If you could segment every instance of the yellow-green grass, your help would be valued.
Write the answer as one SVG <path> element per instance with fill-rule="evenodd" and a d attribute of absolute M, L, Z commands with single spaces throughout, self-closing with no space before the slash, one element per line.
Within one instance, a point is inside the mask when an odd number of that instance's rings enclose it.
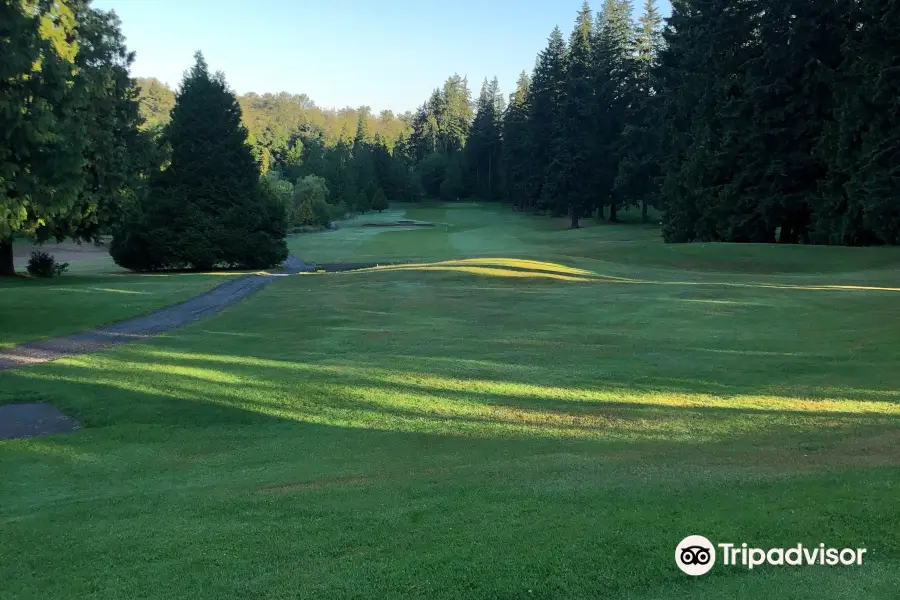
<path fill-rule="evenodd" d="M 69 270 L 59 277 L 44 279 L 26 277 L 0 278 L 0 348 L 45 338 L 69 334 L 143 315 L 168 305 L 183 301 L 203 292 L 225 281 L 235 274 L 170 274 L 140 275 L 132 274 L 116 266 L 106 253 L 85 252 L 82 258 L 69 259 Z M 18 271 L 25 272 L 26 259 L 17 264 Z M 49 244 L 44 249 L 53 254 L 53 245 Z"/>
<path fill-rule="evenodd" d="M 896 318 L 899 277 L 868 259 L 890 253 L 851 251 L 822 268 L 799 262 L 791 274 L 743 273 L 722 256 L 703 256 L 715 269 L 679 269 L 660 260 L 628 261 L 620 237 L 651 258 L 669 253 L 647 227 L 597 225 L 579 232 L 564 231 L 560 222 L 500 213 L 496 207 L 442 207 L 397 213 L 412 219 L 443 211 L 444 229 L 386 232 L 355 240 L 350 229 L 292 240 L 330 261 L 379 259 L 376 249 L 417 263 L 341 274 L 306 274 L 279 279 L 249 300 L 215 317 L 151 341 L 0 375 L 0 402 L 48 401 L 81 420 L 86 429 L 72 435 L 0 442 L 1 581 L 10 597 L 285 598 L 895 598 L 900 581 L 900 534 L 895 526 L 900 478 L 900 327 Z M 762 547 L 826 544 L 869 548 L 863 566 L 736 569 L 719 565 L 701 579 L 688 578 L 674 566 L 674 547 L 687 534 Z M 591 237 L 613 249 L 599 259 L 584 256 Z M 480 219 L 486 224 L 481 242 L 457 236 Z M 744 252 L 769 261 L 780 250 L 746 246 Z M 506 242 L 490 236 L 509 217 Z M 474 247 L 494 245 L 498 254 L 478 257 Z M 370 248 L 354 255 L 344 244 Z"/>

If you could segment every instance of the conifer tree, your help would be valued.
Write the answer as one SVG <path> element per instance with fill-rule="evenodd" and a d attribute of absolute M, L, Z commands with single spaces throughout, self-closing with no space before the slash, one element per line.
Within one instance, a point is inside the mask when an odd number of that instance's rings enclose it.
<path fill-rule="evenodd" d="M 516 90 L 510 97 L 508 106 L 503 118 L 502 133 L 502 155 L 506 180 L 506 193 L 513 205 L 520 210 L 524 210 L 528 204 L 531 195 L 528 185 L 531 178 L 528 170 L 531 159 L 529 141 L 529 115 L 530 79 L 523 70 L 518 79 Z"/>
<path fill-rule="evenodd" d="M 551 189 L 544 190 L 548 183 L 552 184 L 548 176 L 552 159 L 552 146 L 558 121 L 566 75 L 566 44 L 560 30 L 557 26 L 551 33 L 547 48 L 539 54 L 531 82 L 530 93 L 527 104 L 529 111 L 528 117 L 529 133 L 527 140 L 528 154 L 531 158 L 523 170 L 529 174 L 527 207 L 536 208 L 543 203 L 545 209 L 553 196 Z"/>
<path fill-rule="evenodd" d="M 171 146 L 171 161 L 168 167 L 154 176 L 151 183 L 149 198 L 141 204 L 125 225 L 116 234 L 110 251 L 117 263 L 127 268 L 142 270 L 189 268 L 204 270 L 220 266 L 248 268 L 267 268 L 279 263 L 288 255 L 284 239 L 286 226 L 284 207 L 261 187 L 259 172 L 247 142 L 247 131 L 241 123 L 241 109 L 220 73 L 211 75 L 202 54 L 197 52 L 193 66 L 182 81 L 166 136 Z"/>
<path fill-rule="evenodd" d="M 645 0 L 643 13 L 635 30 L 635 51 L 633 75 L 628 93 L 629 103 L 626 109 L 625 122 L 622 134 L 623 150 L 612 192 L 616 198 L 627 198 L 641 206 L 641 219 L 645 224 L 648 219 L 648 207 L 658 202 L 660 169 L 660 102 L 659 85 L 654 79 L 662 45 L 661 28 L 663 19 L 656 5 L 656 0 Z"/>
<path fill-rule="evenodd" d="M 455 74 L 444 83 L 440 102 L 436 103 L 436 113 L 435 117 L 439 128 L 439 138 L 438 142 L 442 151 L 448 154 L 461 150 L 464 146 L 471 124 L 473 116 L 471 97 L 467 79 Z"/>
<path fill-rule="evenodd" d="M 593 25 L 591 8 L 586 0 L 576 19 L 575 27 L 570 38 L 566 64 L 566 74 L 558 119 L 558 126 L 554 132 L 553 148 L 554 152 L 549 176 L 555 180 L 554 188 L 558 196 L 557 202 L 568 210 L 572 228 L 578 228 L 580 216 L 590 211 L 592 197 L 591 174 L 592 169 L 591 152 L 594 142 L 592 111 L 594 107 L 594 86 L 591 43 Z"/>
<path fill-rule="evenodd" d="M 833 122 L 828 125 L 819 146 L 819 152 L 828 167 L 828 175 L 822 187 L 823 193 L 815 212 L 812 236 L 814 242 L 858 245 L 882 243 L 900 245 L 900 168 L 900 76 L 900 60 L 896 51 L 900 38 L 896 24 L 900 14 L 900 3 L 893 0 L 865 0 L 845 8 L 847 2 L 839 3 L 846 18 L 843 28 L 845 32 L 840 77 L 835 84 L 835 110 Z"/>
<path fill-rule="evenodd" d="M 597 205 L 601 214 L 604 206 L 610 206 L 609 220 L 616 221 L 618 205 L 623 201 L 613 194 L 614 183 L 624 151 L 622 135 L 630 102 L 629 94 L 634 66 L 632 59 L 634 40 L 630 0 L 605 0 L 596 24 L 593 45 L 593 66 L 595 93 L 592 113 L 595 123 L 595 142 L 592 155 L 594 166 L 593 181 Z"/>
<path fill-rule="evenodd" d="M 466 189 L 485 199 L 494 199 L 499 193 L 499 188 L 500 120 L 497 112 L 498 102 L 496 97 L 499 93 L 497 81 L 495 77 L 493 82 L 484 81 L 478 102 L 474 119 L 465 148 L 465 160 L 468 173 L 466 179 L 469 184 Z"/>
<path fill-rule="evenodd" d="M 383 189 L 379 187 L 376 192 L 372 202 L 372 209 L 381 212 L 389 208 L 387 197 Z"/>

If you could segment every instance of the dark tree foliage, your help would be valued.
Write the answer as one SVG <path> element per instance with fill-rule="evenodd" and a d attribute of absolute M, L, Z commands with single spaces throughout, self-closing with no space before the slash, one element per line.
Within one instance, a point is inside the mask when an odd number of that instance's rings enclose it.
<path fill-rule="evenodd" d="M 141 270 L 187 268 L 204 270 L 219 267 L 266 268 L 280 263 L 288 255 L 284 239 L 286 227 L 284 206 L 260 184 L 260 173 L 247 141 L 247 132 L 241 123 L 241 110 L 234 95 L 229 91 L 222 74 L 211 75 L 201 53 L 197 53 L 195 64 L 184 78 L 166 135 L 171 147 L 171 163 L 152 178 L 149 197 L 140 204 L 115 236 L 110 252 L 117 263 L 127 268 Z"/>
<path fill-rule="evenodd" d="M 0 2 L 0 185 L 0 275 L 14 275 L 12 236 L 29 236 L 42 241 L 51 237 L 90 241 L 103 232 L 119 217 L 122 207 L 139 194 L 151 154 L 149 138 L 140 135 L 136 88 L 127 71 L 132 60 L 113 14 L 91 9 L 86 1 L 39 0 L 26 2 L 7 0 Z"/>
<path fill-rule="evenodd" d="M 578 228 L 580 217 L 591 210 L 593 194 L 591 189 L 592 159 L 592 150 L 595 144 L 593 133 L 594 85 L 592 51 L 592 33 L 593 27 L 592 10 L 586 1 L 577 17 L 575 27 L 570 38 L 563 89 L 552 142 L 553 155 L 549 176 L 556 194 L 557 212 L 568 210 L 572 228 Z"/>
<path fill-rule="evenodd" d="M 589 7 L 583 6 L 567 50 L 557 29 L 539 57 L 529 86 L 521 84 L 502 120 L 502 154 L 505 194 L 516 208 L 585 215 L 594 210 L 614 221 L 621 207 L 640 206 L 644 222 L 651 206 L 663 211 L 663 237 L 670 242 L 711 241 L 840 244 L 900 244 L 900 75 L 898 28 L 900 5 L 896 0 L 734 0 L 672 0 L 672 13 L 664 24 L 654 0 L 645 0 L 638 23 L 633 23 L 629 0 L 605 0 L 587 45 L 580 34 Z M 582 159 L 586 140 L 589 159 Z"/>
<path fill-rule="evenodd" d="M 632 198 L 619 198 L 613 193 L 615 180 L 623 156 L 627 154 L 623 138 L 629 107 L 634 100 L 631 96 L 633 89 L 633 70 L 634 26 L 632 21 L 630 0 L 605 0 L 596 25 L 593 46 L 593 72 L 595 87 L 592 110 L 594 128 L 592 161 L 594 165 L 592 182 L 594 189 L 596 206 L 601 215 L 605 207 L 609 206 L 609 221 L 616 221 L 618 206 L 632 202 Z"/>
<path fill-rule="evenodd" d="M 84 183 L 77 199 L 62 218 L 49 218 L 37 232 L 39 239 L 48 237 L 93 240 L 114 224 L 120 222 L 125 211 L 145 192 L 144 183 L 151 167 L 158 161 L 151 133 L 141 131 L 142 120 L 139 112 L 138 89 L 128 72 L 134 57 L 125 46 L 118 18 L 112 13 L 87 9 L 85 5 L 78 5 L 77 12 L 79 45 L 75 63 L 78 68 L 78 83 L 84 91 L 85 103 L 80 116 L 86 127 L 87 134 L 82 152 L 84 163 Z"/>
<path fill-rule="evenodd" d="M 833 9 L 838 15 L 850 15 L 845 27 L 848 32 L 842 50 L 840 75 L 835 84 L 836 106 L 834 120 L 828 124 L 819 150 L 828 169 L 820 205 L 813 215 L 812 237 L 817 243 L 852 244 L 900 244 L 900 51 L 900 31 L 897 26 L 900 18 L 900 2 L 893 0 L 862 0 L 856 4 L 847 0 Z"/>
<path fill-rule="evenodd" d="M 498 199 L 502 193 L 500 169 L 501 137 L 502 117 L 501 98 L 498 81 L 495 77 L 491 82 L 485 79 L 477 104 L 474 120 L 465 147 L 465 161 L 468 174 L 466 181 L 466 195 L 473 195 L 486 200 Z"/>
<path fill-rule="evenodd" d="M 461 199 L 508 200 L 516 209 L 569 217 L 572 228 L 591 213 L 615 222 L 620 210 L 638 205 L 645 222 L 651 206 L 661 211 L 664 240 L 866 245 L 900 243 L 900 71 L 897 0 L 672 0 L 672 14 L 664 23 L 654 0 L 644 0 L 637 23 L 632 18 L 632 0 L 604 0 L 596 17 L 585 1 L 567 45 L 558 27 L 537 59 L 531 78 L 522 73 L 507 104 L 497 79 L 486 79 L 474 104 L 466 77 L 451 75 L 415 112 L 374 114 L 366 107 L 322 111 L 305 94 L 248 94 L 234 100 L 221 79 L 198 65 L 176 98 L 161 82 L 148 78 L 137 91 L 127 72 L 131 59 L 113 15 L 89 9 L 86 0 L 11 0 L 0 4 L 0 132 L 0 272 L 12 272 L 12 236 L 93 238 L 129 214 L 116 242 L 121 260 L 145 268 L 264 264 L 283 252 L 284 213 L 297 225 L 296 186 L 327 189 L 315 202 L 316 222 L 384 207 L 386 200 Z M 148 173 L 153 173 L 150 197 L 143 197 Z M 236 236 L 225 233 L 240 221 Z"/>
<path fill-rule="evenodd" d="M 626 203 L 638 204 L 641 208 L 641 220 L 646 223 L 648 219 L 648 207 L 660 204 L 657 182 L 661 172 L 660 139 L 661 128 L 659 83 L 656 78 L 660 52 L 662 48 L 661 27 L 663 20 L 654 0 L 645 0 L 642 15 L 635 30 L 635 50 L 628 92 L 628 100 L 622 133 L 622 150 L 612 194 Z"/>
<path fill-rule="evenodd" d="M 512 204 L 519 210 L 523 210 L 527 207 L 531 192 L 529 188 L 530 174 L 527 169 L 531 158 L 529 154 L 529 101 L 531 80 L 523 70 L 519 77 L 516 90 L 510 97 L 509 105 L 503 117 L 502 130 L 502 151 L 503 167 L 505 174 L 506 194 Z"/>
<path fill-rule="evenodd" d="M 566 46 L 561 30 L 557 27 L 552 31 L 547 47 L 538 57 L 531 82 L 530 93 L 527 103 L 529 110 L 529 131 L 527 137 L 528 157 L 525 170 L 530 175 L 526 188 L 529 194 L 525 206 L 532 209 L 539 208 L 547 209 L 552 204 L 556 203 L 554 191 L 551 186 L 557 178 L 553 177 L 551 169 L 553 158 L 552 150 L 554 141 L 557 137 L 557 130 L 564 86 L 566 78 Z"/>

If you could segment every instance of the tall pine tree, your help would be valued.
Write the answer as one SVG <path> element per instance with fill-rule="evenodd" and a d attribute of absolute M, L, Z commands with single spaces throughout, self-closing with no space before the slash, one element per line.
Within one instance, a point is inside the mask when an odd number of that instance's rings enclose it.
<path fill-rule="evenodd" d="M 465 149 L 465 161 L 468 173 L 469 190 L 479 197 L 485 199 L 493 199 L 499 195 L 499 164 L 501 125 L 497 99 L 498 87 L 496 77 L 492 83 L 485 79 L 476 106 L 476 111 Z"/>
<path fill-rule="evenodd" d="M 605 205 L 610 207 L 609 220 L 616 221 L 618 207 L 622 200 L 614 196 L 614 184 L 620 162 L 624 153 L 622 134 L 625 127 L 630 98 L 629 94 L 634 65 L 632 58 L 634 42 L 630 0 L 605 0 L 595 28 L 593 47 L 593 69 L 595 92 L 592 113 L 595 124 L 595 133 L 592 160 L 594 165 L 593 180 L 597 206 L 601 214 Z"/>
<path fill-rule="evenodd" d="M 614 185 L 613 193 L 616 198 L 626 198 L 641 206 L 641 222 L 646 223 L 648 219 L 648 206 L 658 203 L 660 168 L 660 102 L 659 85 L 655 80 L 662 43 L 661 30 L 663 20 L 654 0 L 645 0 L 643 13 L 635 30 L 635 50 L 633 76 L 627 93 L 629 102 L 626 108 L 625 123 L 622 134 L 623 149 Z"/>
<path fill-rule="evenodd" d="M 566 77 L 566 44 L 560 30 L 557 26 L 551 33 L 547 47 L 538 57 L 531 83 L 530 92 L 527 104 L 529 111 L 528 155 L 531 157 L 524 170 L 530 174 L 526 189 L 529 195 L 526 205 L 529 209 L 541 206 L 546 209 L 553 197 L 554 191 L 547 184 L 552 158 L 552 146 L 558 124 L 564 84 Z"/>
<path fill-rule="evenodd" d="M 524 70 L 519 77 L 515 91 L 510 97 L 509 103 L 503 117 L 502 132 L 502 153 L 505 175 L 505 192 L 513 206 L 523 211 L 528 205 L 529 199 L 532 195 L 528 187 L 531 180 L 529 166 L 531 160 L 529 138 L 530 87 L 532 82 Z"/>
<path fill-rule="evenodd" d="M 592 32 L 593 26 L 592 11 L 586 0 L 577 17 L 575 26 L 570 38 L 566 64 L 566 74 L 552 147 L 553 155 L 548 177 L 557 196 L 556 201 L 568 211 L 572 228 L 578 228 L 580 217 L 591 210 L 592 196 L 591 173 L 593 168 L 591 151 L 595 142 L 593 129 L 594 85 L 592 58 Z"/>

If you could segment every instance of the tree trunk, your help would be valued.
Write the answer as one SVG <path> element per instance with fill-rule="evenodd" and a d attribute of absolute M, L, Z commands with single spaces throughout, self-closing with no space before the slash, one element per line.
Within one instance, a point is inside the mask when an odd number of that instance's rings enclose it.
<path fill-rule="evenodd" d="M 610 208 L 609 221 L 612 222 L 616 222 L 617 220 L 617 213 L 616 206 L 614 202 L 610 202 Z"/>
<path fill-rule="evenodd" d="M 488 185 L 488 196 L 493 200 L 493 192 L 492 169 L 492 154 L 493 153 L 489 154 Z"/>
<path fill-rule="evenodd" d="M 642 208 L 641 217 L 641 223 L 647 223 L 648 219 L 648 204 L 646 199 L 644 199 L 641 204 Z"/>
<path fill-rule="evenodd" d="M 570 207 L 571 227 L 572 229 L 576 229 L 580 227 L 579 222 L 579 212 L 574 205 Z"/>
<path fill-rule="evenodd" d="M 10 239 L 0 241 L 0 276 L 15 276 L 15 271 L 13 249 L 12 240 Z"/>
<path fill-rule="evenodd" d="M 786 218 L 782 223 L 778 242 L 784 244 L 793 244 L 797 242 L 797 237 L 795 234 L 793 226 L 793 222 Z"/>

